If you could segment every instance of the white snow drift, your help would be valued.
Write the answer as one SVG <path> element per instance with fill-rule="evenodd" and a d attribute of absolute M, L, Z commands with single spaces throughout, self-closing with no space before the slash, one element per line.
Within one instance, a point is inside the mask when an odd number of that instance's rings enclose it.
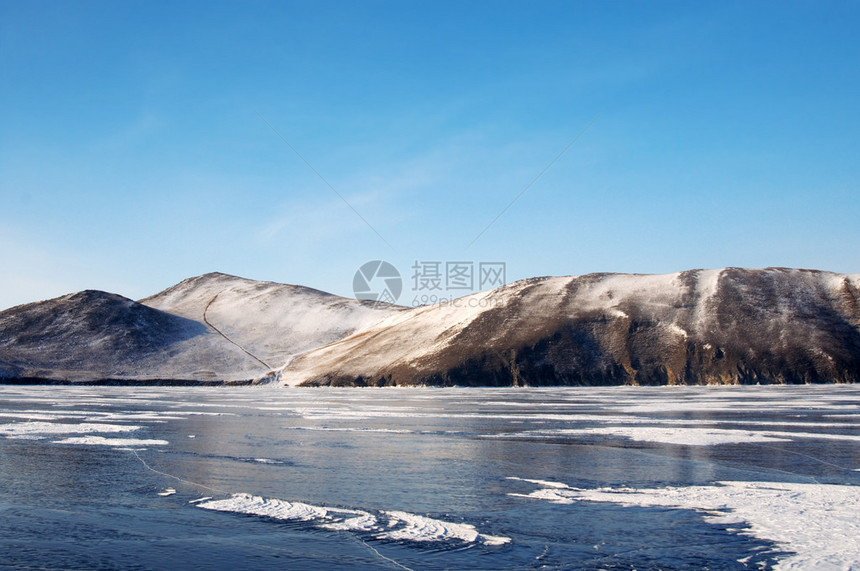
<path fill-rule="evenodd" d="M 571 504 L 578 501 L 609 502 L 627 506 L 654 506 L 696 510 L 702 512 L 706 521 L 718 524 L 743 524 L 739 532 L 779 543 L 780 547 L 794 553 L 779 561 L 778 569 L 844 570 L 860 568 L 860 489 L 856 486 L 775 482 L 744 482 L 732 481 L 718 482 L 713 485 L 654 488 L 609 488 L 585 489 L 570 487 L 563 483 L 513 478 L 509 478 L 543 486 L 527 494 L 513 493 L 508 495 L 548 501 L 559 504 Z"/>
<path fill-rule="evenodd" d="M 502 545 L 509 542 L 511 538 L 481 534 L 470 524 L 449 522 L 401 511 L 380 511 L 375 514 L 366 511 L 317 506 L 304 503 L 265 498 L 248 494 L 235 494 L 228 499 L 201 501 L 195 504 L 203 509 L 256 515 L 286 521 L 312 522 L 316 527 L 331 530 L 373 532 L 377 538 L 399 541 L 424 542 L 445 541 L 458 541 L 466 543 L 480 542 L 489 545 Z"/>

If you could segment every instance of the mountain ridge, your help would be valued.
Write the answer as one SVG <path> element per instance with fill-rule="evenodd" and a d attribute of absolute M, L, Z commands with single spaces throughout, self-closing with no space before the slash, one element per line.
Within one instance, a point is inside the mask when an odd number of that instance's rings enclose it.
<path fill-rule="evenodd" d="M 860 275 L 788 268 L 730 269 L 700 269 L 670 274 L 595 273 L 576 276 L 530 278 L 432 306 L 405 307 L 354 300 L 303 286 L 252 280 L 218 272 L 188 278 L 138 302 L 107 292 L 89 290 L 0 311 L 0 378 L 79 382 L 109 379 L 116 382 L 277 382 L 288 386 L 515 385 L 700 384 L 860 382 Z"/>

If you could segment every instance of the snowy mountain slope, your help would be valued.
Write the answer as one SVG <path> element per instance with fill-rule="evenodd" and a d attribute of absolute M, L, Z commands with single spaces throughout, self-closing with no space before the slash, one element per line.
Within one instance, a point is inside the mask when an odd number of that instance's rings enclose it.
<path fill-rule="evenodd" d="M 843 275 L 817 271 L 776 268 L 757 270 L 729 268 L 722 270 L 697 270 L 665 275 L 596 274 L 562 278 L 534 278 L 457 300 L 454 304 L 423 307 L 393 316 L 359 333 L 295 358 L 279 372 L 283 384 L 384 385 L 422 384 L 451 385 L 637 384 L 795 382 L 860 382 L 860 275 Z"/>
<path fill-rule="evenodd" d="M 252 354 L 271 369 L 281 366 L 295 354 L 330 343 L 371 325 L 388 316 L 402 313 L 405 308 L 344 298 L 307 287 L 251 280 L 219 273 L 212 273 L 188 279 L 160 293 L 139 301 L 144 305 L 190 319 L 203 322 Z"/>
<path fill-rule="evenodd" d="M 0 358 L 14 368 L 14 376 L 69 380 L 95 380 L 103 378 L 172 378 L 193 379 L 201 362 L 227 364 L 234 369 L 241 369 L 246 357 L 222 343 L 215 335 L 211 335 L 203 324 L 153 309 L 117 295 L 98 291 L 85 291 L 46 301 L 22 306 L 0 313 Z M 259 374 L 261 370 L 246 366 L 248 374 Z"/>
<path fill-rule="evenodd" d="M 31 378 L 72 381 L 93 381 L 103 379 L 181 381 L 231 381 L 255 379 L 284 364 L 293 354 L 328 343 L 403 309 L 385 305 L 379 307 L 296 286 L 253 281 L 222 274 L 209 274 L 187 280 L 139 303 L 114 294 L 95 291 L 85 291 L 0 312 L 0 378 Z"/>

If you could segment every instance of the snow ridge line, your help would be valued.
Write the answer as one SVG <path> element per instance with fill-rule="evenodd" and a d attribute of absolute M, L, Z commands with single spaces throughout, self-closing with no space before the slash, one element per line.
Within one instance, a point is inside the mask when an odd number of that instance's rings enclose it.
<path fill-rule="evenodd" d="M 264 366 L 267 370 L 271 370 L 274 368 L 231 339 L 209 321 L 207 317 L 207 313 L 210 307 L 216 300 L 220 294 L 220 293 L 214 296 L 205 307 L 203 314 L 203 319 L 204 323 L 229 342 L 237 347 L 249 356 Z"/>

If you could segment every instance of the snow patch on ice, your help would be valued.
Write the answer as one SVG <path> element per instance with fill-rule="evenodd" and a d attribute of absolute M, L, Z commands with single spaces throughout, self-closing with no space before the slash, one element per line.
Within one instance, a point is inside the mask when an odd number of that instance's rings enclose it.
<path fill-rule="evenodd" d="M 137 422 L 141 421 L 158 422 L 164 422 L 168 420 L 186 420 L 185 416 L 178 416 L 174 414 L 135 412 L 121 412 L 117 413 L 92 413 L 84 420 L 97 422 L 110 421 L 116 421 L 125 422 L 130 421 Z"/>
<path fill-rule="evenodd" d="M 319 527 L 330 530 L 339 531 L 364 531 L 366 532 L 374 530 L 377 526 L 377 518 L 373 515 L 369 513 L 356 510 L 336 510 L 336 513 L 353 515 L 353 517 L 347 517 L 343 520 L 320 524 Z"/>
<path fill-rule="evenodd" d="M 34 421 L 0 425 L 0 435 L 9 437 L 22 436 L 37 436 L 63 434 L 113 433 L 128 432 L 139 430 L 141 426 L 94 423 L 58 423 Z"/>
<path fill-rule="evenodd" d="M 276 499 L 268 499 L 247 494 L 234 494 L 231 498 L 220 500 L 213 500 L 197 504 L 199 507 L 210 510 L 242 513 L 268 517 L 275 519 L 291 521 L 307 521 L 327 518 L 328 512 L 326 508 L 298 502 L 289 502 Z"/>
<path fill-rule="evenodd" d="M 725 481 L 705 486 L 666 487 L 653 489 L 637 488 L 543 488 L 527 494 L 512 493 L 508 495 L 566 504 L 578 501 L 607 502 L 628 506 L 663 507 L 697 510 L 703 512 L 705 520 L 717 524 L 746 522 L 750 527 L 739 532 L 779 543 L 793 554 L 784 557 L 778 564 L 778 569 L 851 569 L 860 568 L 860 502 L 860 486 L 761 482 Z"/>
<path fill-rule="evenodd" d="M 818 439 L 852 441 L 860 441 L 860 435 L 824 433 L 779 431 L 772 430 L 756 431 L 737 429 L 707 428 L 688 426 L 688 420 L 674 423 L 666 421 L 666 424 L 677 424 L 682 426 L 649 426 L 639 425 L 586 427 L 580 428 L 540 429 L 520 432 L 488 434 L 483 437 L 496 439 L 595 436 L 620 437 L 643 442 L 652 442 L 675 445 L 696 446 L 709 446 L 725 444 L 779 442 L 786 442 L 798 439 Z"/>
<path fill-rule="evenodd" d="M 512 434 L 493 435 L 498 438 L 514 437 L 555 436 L 617 436 L 639 441 L 654 442 L 666 444 L 694 446 L 706 446 L 735 443 L 749 443 L 790 441 L 794 433 L 768 433 L 729 429 L 694 428 L 690 427 L 676 428 L 641 426 L 604 426 L 574 429 L 538 430 Z"/>
<path fill-rule="evenodd" d="M 231 497 L 220 500 L 205 498 L 196 501 L 197 507 L 211 510 L 256 515 L 286 521 L 309 522 L 322 529 L 343 531 L 376 532 L 377 539 L 420 542 L 457 541 L 469 543 L 481 542 L 487 545 L 501 545 L 509 542 L 511 538 L 480 534 L 472 524 L 447 522 L 402 511 L 380 511 L 376 515 L 367 511 L 319 506 L 304 503 L 265 498 L 248 494 L 235 494 Z"/>
<path fill-rule="evenodd" d="M 299 427 L 285 426 L 285 429 L 299 430 L 316 431 L 341 432 L 363 432 L 372 433 L 395 434 L 410 434 L 416 431 L 405 429 L 393 429 L 377 428 L 355 427 L 315 427 L 301 426 Z"/>
<path fill-rule="evenodd" d="M 755 411 L 768 412 L 784 409 L 824 409 L 836 411 L 841 410 L 857 410 L 857 405 L 844 405 L 824 402 L 820 399 L 814 400 L 808 400 L 794 399 L 781 402 L 777 401 L 757 400 L 741 400 L 736 396 L 730 393 L 731 388 L 723 388 L 728 394 L 722 398 L 717 398 L 711 395 L 707 398 L 698 399 L 694 402 L 683 400 L 674 400 L 659 398 L 636 404 L 621 404 L 612 408 L 619 412 L 641 414 L 665 413 L 670 412 L 736 412 L 740 410 L 744 412 L 751 412 Z"/>
<path fill-rule="evenodd" d="M 95 445 L 119 447 L 142 446 L 154 446 L 167 445 L 170 443 L 166 440 L 154 439 L 113 438 L 108 438 L 100 436 L 83 436 L 79 437 L 70 437 L 63 439 L 54 441 L 54 443 L 61 444 L 86 445 Z"/>
<path fill-rule="evenodd" d="M 36 412 L 21 411 L 17 412 L 4 412 L 0 413 L 0 418 L 10 418 L 25 419 L 31 421 L 52 421 L 61 418 L 71 418 L 74 416 L 70 415 L 47 412 Z"/>
<path fill-rule="evenodd" d="M 397 526 L 402 523 L 402 527 L 385 532 L 378 535 L 380 539 L 423 542 L 440 541 L 454 539 L 469 543 L 473 543 L 477 541 L 490 545 L 502 545 L 509 542 L 511 538 L 485 535 L 478 533 L 474 525 L 453 523 L 400 511 L 383 511 L 385 515 L 389 516 L 389 526 Z"/>
<path fill-rule="evenodd" d="M 348 531 L 371 531 L 377 526 L 377 520 L 375 516 L 365 511 L 316 506 L 300 502 L 292 502 L 276 499 L 269 499 L 248 494 L 235 494 L 230 498 L 220 500 L 202 499 L 197 501 L 197 507 L 210 510 L 255 515 L 285 521 L 291 521 L 312 522 L 318 527 L 331 530 Z"/>
<path fill-rule="evenodd" d="M 570 487 L 566 484 L 559 482 L 550 481 L 535 479 L 531 479 L 515 477 L 508 477 L 505 479 L 512 480 L 521 481 L 525 482 L 532 483 L 549 488 L 566 489 Z"/>

